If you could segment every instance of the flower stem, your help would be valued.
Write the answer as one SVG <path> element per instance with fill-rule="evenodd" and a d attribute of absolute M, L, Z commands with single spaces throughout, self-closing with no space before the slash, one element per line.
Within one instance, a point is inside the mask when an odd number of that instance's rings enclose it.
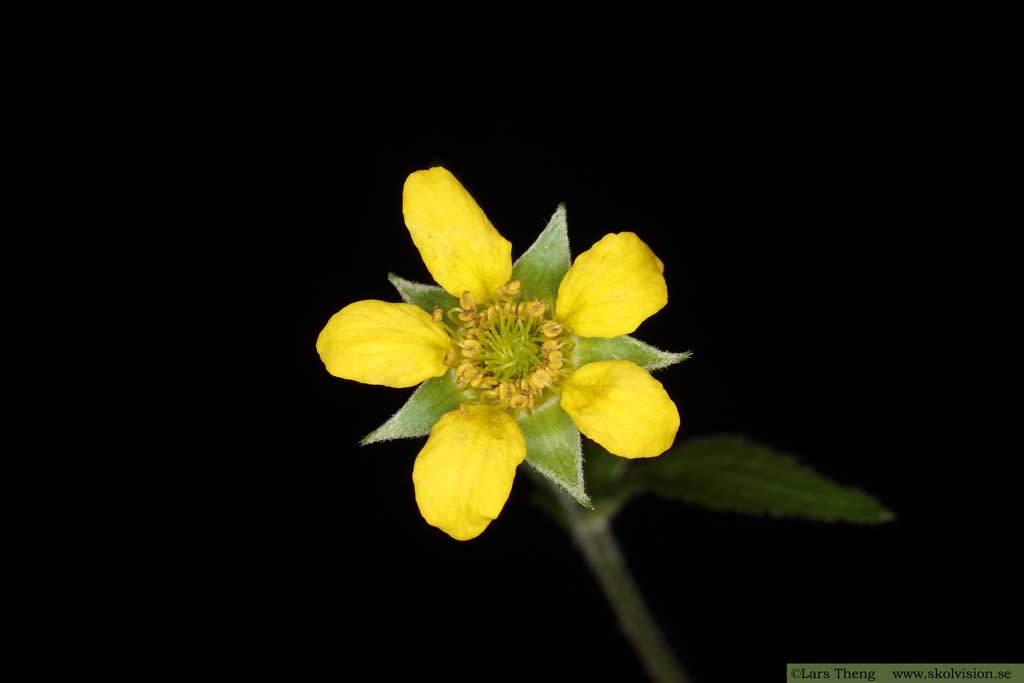
<path fill-rule="evenodd" d="M 577 546 L 583 555 L 617 618 L 620 629 L 641 661 L 649 677 L 657 683 L 689 683 L 690 679 L 675 656 L 656 623 L 625 563 L 625 559 L 611 529 L 608 516 L 599 512 L 588 512 L 562 494 L 559 499 Z"/>

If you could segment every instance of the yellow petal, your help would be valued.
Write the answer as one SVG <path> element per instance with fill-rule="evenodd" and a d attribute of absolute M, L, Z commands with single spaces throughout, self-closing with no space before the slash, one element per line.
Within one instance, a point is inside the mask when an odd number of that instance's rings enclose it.
<path fill-rule="evenodd" d="M 391 303 L 375 300 L 364 300 L 350 304 L 332 316 L 317 339 L 316 348 L 329 373 L 335 376 L 364 383 L 398 387 L 411 387 L 431 377 L 443 375 L 449 368 L 442 361 L 451 344 L 441 325 L 433 321 L 430 315 L 417 306 L 403 303 Z"/>
<path fill-rule="evenodd" d="M 645 370 L 631 361 L 616 360 L 589 363 L 579 368 L 565 380 L 561 395 L 561 406 L 570 416 L 581 432 L 615 455 L 630 458 L 654 457 L 661 454 L 672 445 L 680 424 L 680 418 L 677 408 L 661 384 Z"/>
<path fill-rule="evenodd" d="M 516 469 L 526 455 L 525 439 L 517 423 L 504 411 L 488 406 L 465 406 L 442 416 L 433 427 L 429 438 L 415 461 L 413 479 L 417 504 L 424 519 L 431 525 L 439 528 L 457 540 L 467 540 L 478 536 L 501 511 L 510 493 Z"/>
<path fill-rule="evenodd" d="M 631 333 L 647 318 L 667 304 L 667 288 L 663 274 L 664 266 L 650 248 L 632 232 L 607 234 L 588 250 L 577 257 L 560 284 L 556 305 L 557 318 L 571 328 L 577 335 L 587 337 L 615 337 Z"/>
<path fill-rule="evenodd" d="M 403 210 L 406 224 L 423 260 L 435 281 L 453 296 L 459 297 L 469 290 L 481 303 L 495 299 L 494 290 L 511 279 L 511 243 L 500 235 L 469 193 L 449 171 L 439 166 L 428 170 L 414 172 L 406 180 L 403 192 Z"/>

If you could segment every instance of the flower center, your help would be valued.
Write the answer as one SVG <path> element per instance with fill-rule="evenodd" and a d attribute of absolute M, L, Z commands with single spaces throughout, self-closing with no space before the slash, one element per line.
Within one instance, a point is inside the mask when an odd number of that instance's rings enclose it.
<path fill-rule="evenodd" d="M 537 299 L 521 300 L 521 282 L 516 279 L 496 289 L 497 301 L 484 307 L 478 305 L 473 295 L 467 291 L 460 299 L 460 305 L 448 311 L 448 318 L 457 325 L 452 334 L 454 346 L 445 356 L 445 362 L 455 369 L 456 384 L 469 392 L 472 402 L 499 406 L 516 411 L 530 410 L 541 400 L 547 391 L 556 391 L 560 380 L 572 371 L 568 359 L 573 344 L 571 336 L 563 326 L 553 320 L 552 303 Z M 433 316 L 440 321 L 441 310 L 437 308 Z"/>

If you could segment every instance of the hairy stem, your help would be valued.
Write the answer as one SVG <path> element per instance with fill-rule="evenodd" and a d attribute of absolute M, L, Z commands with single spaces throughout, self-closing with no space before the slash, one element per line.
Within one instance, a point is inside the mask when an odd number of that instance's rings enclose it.
<path fill-rule="evenodd" d="M 558 497 L 575 542 L 583 555 L 617 618 L 620 629 L 641 661 L 649 677 L 657 683 L 690 683 L 690 679 L 678 661 L 657 625 L 625 563 L 625 559 L 610 527 L 609 517 L 604 514 L 586 511 L 565 496 L 559 493 Z"/>

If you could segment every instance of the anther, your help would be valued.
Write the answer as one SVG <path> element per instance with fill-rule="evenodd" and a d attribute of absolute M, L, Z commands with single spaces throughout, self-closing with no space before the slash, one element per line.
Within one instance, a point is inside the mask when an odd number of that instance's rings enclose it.
<path fill-rule="evenodd" d="M 472 358 L 479 354 L 481 349 L 481 345 L 479 341 L 473 338 L 466 338 L 461 342 L 460 346 L 462 350 L 462 355 L 468 358 Z"/>
<path fill-rule="evenodd" d="M 441 322 L 443 318 L 443 312 L 440 306 L 435 305 L 432 316 L 432 320 L 435 322 Z"/>
<path fill-rule="evenodd" d="M 479 369 L 468 361 L 461 364 L 456 370 L 455 376 L 457 381 L 469 382 L 471 380 L 480 373 Z"/>
<path fill-rule="evenodd" d="M 498 297 L 491 303 L 481 304 L 471 291 L 464 291 L 457 306 L 447 311 L 447 316 L 456 323 L 448 332 L 455 344 L 444 355 L 445 363 L 453 368 L 457 386 L 466 392 L 468 404 L 481 403 L 518 410 L 528 410 L 543 399 L 547 392 L 560 378 L 568 361 L 568 350 L 573 347 L 563 326 L 551 319 L 551 304 L 536 298 L 522 300 L 522 281 L 511 281 L 493 290 Z M 445 313 L 440 307 L 435 307 L 433 319 Z"/>
<path fill-rule="evenodd" d="M 527 314 L 532 317 L 542 317 L 546 309 L 546 305 L 542 302 L 537 300 L 528 302 L 525 309 Z"/>
<path fill-rule="evenodd" d="M 540 368 L 533 373 L 530 377 L 530 382 L 532 386 L 539 390 L 541 390 L 552 384 L 552 374 L 547 370 L 543 368 Z"/>
<path fill-rule="evenodd" d="M 513 280 L 495 289 L 495 292 L 498 297 L 511 296 L 518 295 L 521 291 L 522 284 L 521 280 Z"/>
<path fill-rule="evenodd" d="M 559 336 L 563 329 L 561 324 L 553 321 L 547 321 L 541 325 L 540 331 L 545 337 L 552 338 Z"/>
<path fill-rule="evenodd" d="M 554 339 L 547 339 L 541 346 L 541 353 L 548 354 L 560 348 L 561 344 Z"/>
<path fill-rule="evenodd" d="M 460 414 L 464 417 L 469 417 L 469 411 L 467 405 L 461 402 L 458 409 Z"/>

